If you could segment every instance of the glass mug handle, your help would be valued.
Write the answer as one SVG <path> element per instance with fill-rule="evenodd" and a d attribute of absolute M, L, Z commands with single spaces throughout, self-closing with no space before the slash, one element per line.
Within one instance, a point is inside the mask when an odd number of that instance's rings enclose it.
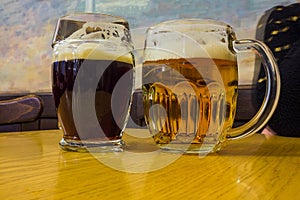
<path fill-rule="evenodd" d="M 255 40 L 245 39 L 240 40 L 233 41 L 233 48 L 236 53 L 243 52 L 254 51 L 262 58 L 262 62 L 266 76 L 267 76 L 265 97 L 262 104 L 260 108 L 251 120 L 244 124 L 238 127 L 232 129 L 228 131 L 227 136 L 226 136 L 228 140 L 232 140 L 242 138 L 249 136 L 253 134 L 260 129 L 264 127 L 273 114 L 278 103 L 279 96 L 280 92 L 280 79 L 279 70 L 276 62 L 270 49 L 263 43 L 259 41 Z"/>

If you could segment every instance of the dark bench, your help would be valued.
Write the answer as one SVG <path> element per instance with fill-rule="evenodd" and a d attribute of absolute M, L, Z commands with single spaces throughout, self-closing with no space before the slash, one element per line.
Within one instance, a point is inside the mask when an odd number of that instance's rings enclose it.
<path fill-rule="evenodd" d="M 56 129 L 58 128 L 57 125 L 58 122 L 52 94 L 50 93 L 37 93 L 43 103 L 43 110 L 39 117 L 35 120 L 30 122 L 22 122 L 10 124 L 0 125 L 0 132 L 23 131 L 37 130 Z M 246 122 L 255 114 L 256 110 L 255 106 L 253 102 L 254 88 L 256 87 L 250 86 L 240 86 L 239 91 L 237 107 L 237 114 L 235 120 L 235 126 Z M 145 126 L 143 111 L 142 94 L 140 90 L 137 90 L 134 94 L 134 96 L 131 111 L 131 120 L 129 120 L 128 127 L 141 127 Z M 8 94 L 6 95 L 1 95 L 0 100 L 6 100 L 19 97 L 25 94 Z"/>

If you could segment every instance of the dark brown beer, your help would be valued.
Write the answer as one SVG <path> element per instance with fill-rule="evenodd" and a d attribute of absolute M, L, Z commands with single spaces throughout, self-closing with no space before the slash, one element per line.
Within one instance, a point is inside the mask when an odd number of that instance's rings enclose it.
<path fill-rule="evenodd" d="M 126 119 L 127 119 L 133 84 L 133 76 L 132 71 L 133 65 L 131 61 L 127 62 L 116 60 L 79 59 L 71 59 L 67 60 L 60 60 L 52 63 L 52 88 L 58 115 L 61 122 L 61 125 L 64 131 L 64 139 L 76 141 L 83 140 L 87 140 L 87 141 L 96 139 L 103 140 L 116 140 L 121 139 L 121 129 L 120 124 L 124 124 Z M 95 74 L 100 72 L 103 75 L 97 79 L 98 83 L 96 87 L 96 91 L 90 91 L 95 93 L 95 110 L 99 124 L 95 125 L 91 125 L 91 131 L 89 132 L 78 134 L 74 121 L 72 108 L 73 92 L 74 84 L 79 70 L 84 76 L 85 68 L 90 68 L 86 78 L 87 79 L 91 78 L 91 70 L 95 70 Z M 113 115 L 111 102 L 112 102 L 111 96 L 116 84 L 125 73 L 127 73 L 126 80 L 122 82 L 123 86 L 128 89 L 122 90 L 120 94 L 118 94 L 120 98 L 114 105 L 114 112 L 118 113 L 118 115 Z M 95 133 L 92 126 L 100 126 L 104 133 Z M 86 121 L 87 125 L 90 121 L 87 117 Z M 87 92 L 90 88 L 86 88 Z"/>

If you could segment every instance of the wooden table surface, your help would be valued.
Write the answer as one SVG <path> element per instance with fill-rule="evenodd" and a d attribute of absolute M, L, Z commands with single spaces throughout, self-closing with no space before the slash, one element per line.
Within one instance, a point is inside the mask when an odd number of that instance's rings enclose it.
<path fill-rule="evenodd" d="M 127 144 L 125 151 L 118 153 L 88 153 L 66 152 L 60 149 L 58 143 L 62 135 L 61 130 L 38 131 L 9 133 L 0 133 L 0 199 L 126 199 L 132 200 L 139 199 L 178 199 L 182 200 L 191 199 L 260 199 L 300 199 L 300 138 L 288 138 L 276 136 L 267 138 L 263 135 L 257 134 L 241 140 L 227 142 L 223 149 L 218 153 L 210 154 L 204 157 L 197 155 L 181 155 L 157 151 L 150 138 L 141 139 L 125 134 L 124 139 Z M 147 135 L 146 130 L 132 129 L 126 131 L 136 134 Z"/>

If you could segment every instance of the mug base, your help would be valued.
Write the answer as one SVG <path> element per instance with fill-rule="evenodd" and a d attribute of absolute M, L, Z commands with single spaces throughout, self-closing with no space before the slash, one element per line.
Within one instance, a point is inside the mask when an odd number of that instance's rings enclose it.
<path fill-rule="evenodd" d="M 161 150 L 172 153 L 191 154 L 199 154 L 200 156 L 204 156 L 210 153 L 218 152 L 221 148 L 221 143 L 217 144 L 188 144 L 171 143 L 167 144 L 158 144 Z"/>
<path fill-rule="evenodd" d="M 81 152 L 122 152 L 123 150 L 124 143 L 122 139 L 116 140 L 107 141 L 97 142 L 85 141 L 69 140 L 62 138 L 59 144 L 62 149 L 66 151 Z"/>

